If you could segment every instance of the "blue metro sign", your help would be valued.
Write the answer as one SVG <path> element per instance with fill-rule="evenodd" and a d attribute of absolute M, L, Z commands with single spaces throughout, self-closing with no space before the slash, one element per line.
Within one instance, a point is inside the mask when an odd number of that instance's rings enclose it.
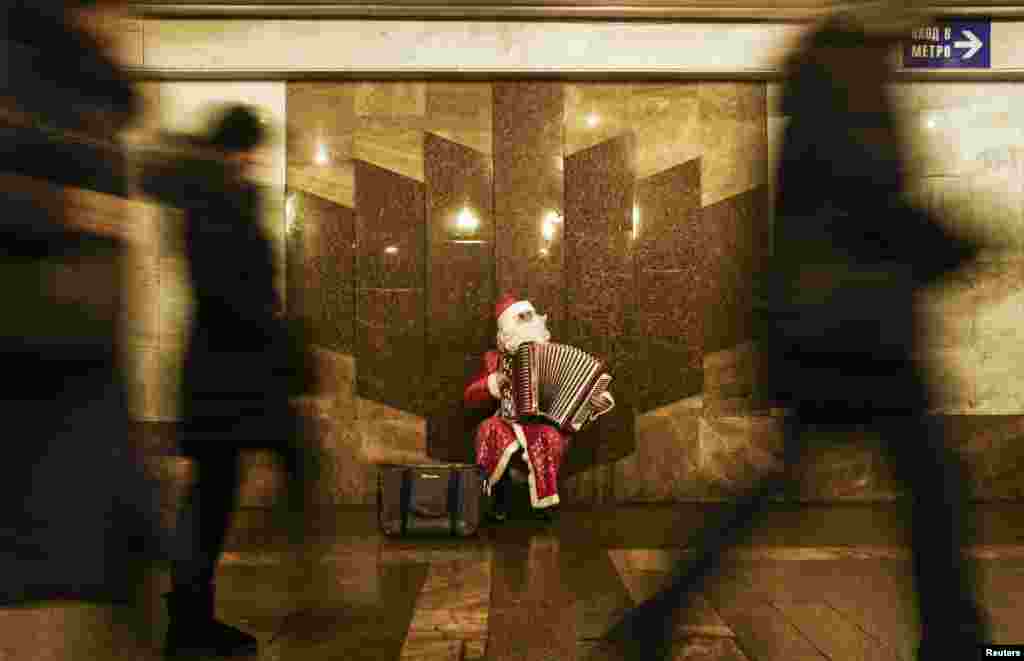
<path fill-rule="evenodd" d="M 934 24 L 913 29 L 909 40 L 903 44 L 903 68 L 918 69 L 965 68 L 991 68 L 991 20 L 956 21 L 956 20 L 938 22 Z"/>

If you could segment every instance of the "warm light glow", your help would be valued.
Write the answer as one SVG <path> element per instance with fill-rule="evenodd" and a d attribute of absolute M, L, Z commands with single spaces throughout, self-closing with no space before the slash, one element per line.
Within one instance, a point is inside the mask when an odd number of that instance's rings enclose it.
<path fill-rule="evenodd" d="M 548 248 L 541 248 L 540 251 L 541 256 L 545 256 L 544 257 L 548 256 L 549 252 Z"/>
<path fill-rule="evenodd" d="M 542 234 L 545 240 L 549 242 L 553 240 L 556 232 L 556 224 L 549 219 L 545 219 L 542 225 Z"/>
<path fill-rule="evenodd" d="M 640 229 L 640 211 L 638 205 L 634 204 L 632 211 L 632 237 L 634 240 L 638 237 Z"/>
<path fill-rule="evenodd" d="M 480 222 L 479 220 L 468 207 L 463 207 L 456 219 L 456 228 L 463 233 L 473 233 L 479 228 Z"/>
<path fill-rule="evenodd" d="M 318 144 L 317 149 L 314 160 L 317 165 L 325 165 L 329 162 L 329 157 L 326 146 L 323 142 Z"/>
<path fill-rule="evenodd" d="M 387 247 L 386 247 L 384 251 L 387 254 L 397 254 L 398 250 L 397 246 L 392 245 Z"/>
<path fill-rule="evenodd" d="M 545 217 L 545 221 L 556 225 L 562 223 L 562 217 L 560 213 L 556 210 L 550 210 Z"/>
<path fill-rule="evenodd" d="M 600 119 L 598 115 L 592 113 L 586 117 L 586 121 L 588 126 L 592 128 L 596 127 L 600 123 Z"/>
<path fill-rule="evenodd" d="M 293 228 L 296 214 L 296 207 L 297 203 L 296 196 L 294 193 L 288 195 L 286 202 L 286 232 L 290 232 Z"/>
<path fill-rule="evenodd" d="M 925 124 L 927 129 L 934 129 L 936 126 L 936 122 L 934 118 L 928 118 Z"/>

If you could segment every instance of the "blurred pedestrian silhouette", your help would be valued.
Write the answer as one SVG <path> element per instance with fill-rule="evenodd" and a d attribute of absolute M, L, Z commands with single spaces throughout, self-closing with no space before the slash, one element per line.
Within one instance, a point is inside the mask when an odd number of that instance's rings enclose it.
<path fill-rule="evenodd" d="M 0 415 L 8 431 L 4 454 L 3 509 L 0 513 L 0 604 L 7 606 L 59 600 L 113 603 L 136 603 L 150 563 L 167 553 L 160 524 L 158 483 L 148 478 L 131 434 L 122 351 L 123 256 L 127 245 L 115 235 L 88 228 L 91 221 L 67 201 L 73 196 L 101 200 L 108 213 L 115 214 L 126 191 L 124 159 L 115 136 L 135 114 L 138 105 L 129 80 L 79 21 L 82 2 L 4 2 L 0 7 L 0 270 L 6 310 L 0 325 L 0 351 L 7 375 L 0 397 Z M 145 610 L 137 603 L 129 611 Z"/>
<path fill-rule="evenodd" d="M 313 467 L 302 420 L 289 400 L 312 389 L 313 379 L 302 337 L 280 317 L 281 303 L 274 287 L 275 270 L 271 243 L 261 228 L 260 188 L 246 178 L 246 171 L 268 131 L 256 110 L 243 105 L 226 106 L 213 120 L 208 133 L 187 143 L 177 154 L 150 162 L 143 177 L 144 191 L 182 210 L 184 215 L 184 248 L 195 305 L 182 376 L 182 451 L 195 460 L 195 479 L 179 516 L 177 530 L 181 551 L 172 568 L 173 591 L 167 595 L 170 622 L 165 647 L 167 655 L 230 655 L 256 652 L 256 638 L 214 619 L 214 577 L 238 495 L 240 451 L 248 448 L 273 450 L 288 475 L 288 502 L 297 516 L 306 505 Z"/>
<path fill-rule="evenodd" d="M 961 550 L 965 532 L 965 472 L 959 457 L 947 447 L 942 416 L 925 416 L 930 407 L 929 382 L 918 357 L 920 330 L 915 293 L 973 261 L 982 241 L 952 234 L 928 214 L 912 206 L 903 194 L 904 168 L 898 123 L 885 95 L 889 53 L 899 33 L 887 30 L 868 32 L 850 16 L 839 15 L 813 31 L 788 63 L 788 77 L 782 96 L 782 114 L 789 116 L 778 167 L 773 256 L 755 284 L 756 337 L 763 353 L 767 399 L 791 412 L 784 420 L 786 467 L 796 467 L 804 453 L 803 424 L 868 425 L 882 436 L 884 454 L 910 494 L 913 575 L 922 630 L 919 659 L 974 658 L 974 645 L 987 637 L 986 623 L 973 595 L 973 581 Z M 729 507 L 726 517 L 699 530 L 687 543 L 694 555 L 680 564 L 669 586 L 628 614 L 609 634 L 635 659 L 668 659 L 673 613 L 688 606 L 729 545 L 745 537 L 770 498 L 793 484 L 784 474 L 769 475 Z"/>

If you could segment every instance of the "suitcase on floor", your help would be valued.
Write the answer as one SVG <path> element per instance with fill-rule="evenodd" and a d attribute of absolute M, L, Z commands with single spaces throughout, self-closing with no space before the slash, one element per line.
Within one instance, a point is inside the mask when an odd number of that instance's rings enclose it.
<path fill-rule="evenodd" d="M 383 533 L 392 536 L 424 534 L 436 534 L 466 537 L 476 533 L 482 517 L 485 481 L 482 468 L 474 464 L 456 463 L 432 464 L 392 464 L 379 466 L 378 479 L 378 522 Z"/>

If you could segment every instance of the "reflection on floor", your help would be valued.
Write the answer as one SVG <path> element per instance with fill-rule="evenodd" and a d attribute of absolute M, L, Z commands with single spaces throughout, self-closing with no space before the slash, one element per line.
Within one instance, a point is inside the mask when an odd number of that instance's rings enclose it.
<path fill-rule="evenodd" d="M 617 658 L 601 643 L 605 630 L 624 610 L 653 592 L 663 582 L 687 535 L 714 507 L 680 506 L 676 508 L 621 508 L 605 511 L 567 511 L 552 525 L 514 520 L 471 539 L 385 540 L 375 532 L 372 510 L 344 510 L 323 517 L 311 574 L 256 510 L 241 514 L 219 573 L 217 610 L 222 618 L 253 633 L 263 642 L 260 658 L 268 660 L 567 661 Z M 838 506 L 775 509 L 747 543 L 732 552 L 695 606 L 677 621 L 677 659 L 747 661 L 840 661 L 911 660 L 916 636 L 900 510 L 893 507 Z M 0 659 L 60 660 L 147 657 L 110 632 L 99 609 L 81 607 L 0 610 Z M 975 511 L 971 553 L 980 561 L 978 588 L 994 622 L 996 643 L 1024 643 L 1024 512 L 1024 505 L 981 506 Z M 153 642 L 162 637 L 156 585 L 152 593 L 156 617 L 151 627 Z"/>

